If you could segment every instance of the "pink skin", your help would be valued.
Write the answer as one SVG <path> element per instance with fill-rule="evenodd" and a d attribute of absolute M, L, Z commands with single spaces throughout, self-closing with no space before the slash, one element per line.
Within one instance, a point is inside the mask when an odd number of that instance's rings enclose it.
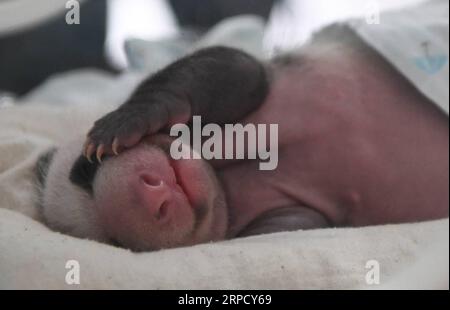
<path fill-rule="evenodd" d="M 104 228 L 109 236 L 114 240 L 135 250 L 142 250 L 167 248 L 224 239 L 227 223 L 227 217 L 224 199 L 213 174 L 205 162 L 196 160 L 185 160 L 175 161 L 170 159 L 167 150 L 173 140 L 167 136 L 159 135 L 145 140 L 138 146 L 121 154 L 121 156 L 105 161 L 100 169 L 93 185 L 94 189 L 95 205 Z"/>
<path fill-rule="evenodd" d="M 161 135 L 151 138 L 103 164 L 94 183 L 96 204 L 104 226 L 110 236 L 135 249 L 161 248 L 193 244 L 238 236 L 255 218 L 275 209 L 289 207 L 312 209 L 320 213 L 334 226 L 358 226 L 421 221 L 448 217 L 449 195 L 449 152 L 448 119 L 375 53 L 337 46 L 333 55 L 310 54 L 307 62 L 277 71 L 269 98 L 260 108 L 242 122 L 257 124 L 279 124 L 279 165 L 276 171 L 259 171 L 257 161 L 212 162 L 223 185 L 227 203 L 226 207 L 217 179 L 207 164 L 202 160 L 171 161 L 161 149 L 167 149 L 171 140 Z M 196 210 L 207 211 L 195 230 Z"/>
<path fill-rule="evenodd" d="M 291 67 L 277 73 L 269 98 L 260 109 L 245 119 L 243 123 L 268 124 L 279 124 L 279 166 L 274 172 L 259 171 L 255 162 L 242 162 L 223 168 L 219 173 L 225 185 L 230 216 L 230 235 L 238 232 L 257 216 L 276 208 L 291 206 L 307 207 L 320 212 L 334 226 L 359 226 L 422 221 L 449 217 L 449 137 L 448 118 L 374 52 L 336 48 L 334 59 L 318 54 L 311 56 L 298 67 Z"/>

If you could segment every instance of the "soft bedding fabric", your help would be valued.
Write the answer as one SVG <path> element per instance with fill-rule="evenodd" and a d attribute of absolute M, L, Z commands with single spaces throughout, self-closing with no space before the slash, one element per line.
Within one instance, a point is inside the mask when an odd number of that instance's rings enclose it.
<path fill-rule="evenodd" d="M 355 229 L 333 229 L 302 232 L 284 233 L 145 254 L 138 254 L 85 240 L 80 240 L 52 232 L 40 224 L 15 212 L 0 210 L 0 289 L 355 289 L 388 288 L 395 289 L 448 289 L 448 240 L 436 241 L 448 231 L 448 220 L 429 223 Z M 366 280 L 366 262 L 376 259 L 380 264 L 380 286 L 368 286 Z M 67 261 L 76 260 L 80 265 L 80 285 L 69 285 L 65 283 Z"/>

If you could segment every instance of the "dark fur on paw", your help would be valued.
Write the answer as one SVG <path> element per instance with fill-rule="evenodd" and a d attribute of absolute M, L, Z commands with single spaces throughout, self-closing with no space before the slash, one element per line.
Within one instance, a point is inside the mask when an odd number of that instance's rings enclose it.
<path fill-rule="evenodd" d="M 144 136 L 155 133 L 164 127 L 168 121 L 168 113 L 162 105 L 152 104 L 129 104 L 123 106 L 117 110 L 110 113 L 95 122 L 93 127 L 88 134 L 87 138 L 83 151 L 88 160 L 92 162 L 92 156 L 95 152 L 98 162 L 101 162 L 104 154 L 117 155 L 124 149 L 130 148 L 139 143 Z"/>

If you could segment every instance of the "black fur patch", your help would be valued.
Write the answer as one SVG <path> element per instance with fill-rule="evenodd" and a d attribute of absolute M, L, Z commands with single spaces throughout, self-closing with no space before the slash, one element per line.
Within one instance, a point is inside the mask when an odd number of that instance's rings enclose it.
<path fill-rule="evenodd" d="M 173 63 L 163 70 L 151 76 L 142 83 L 121 107 L 96 121 L 88 135 L 91 142 L 96 146 L 100 145 L 111 146 L 115 138 L 125 141 L 130 137 L 140 137 L 166 129 L 169 124 L 180 119 L 189 119 L 193 116 L 202 116 L 204 123 L 226 124 L 235 123 L 257 109 L 265 101 L 270 89 L 269 72 L 265 65 L 246 53 L 236 49 L 221 47 L 212 47 L 197 52 Z"/>
<path fill-rule="evenodd" d="M 86 157 L 80 156 L 75 162 L 70 172 L 69 178 L 71 182 L 91 194 L 93 193 L 93 189 L 92 185 L 97 171 L 100 165 L 97 161 L 92 163 L 88 161 Z"/>

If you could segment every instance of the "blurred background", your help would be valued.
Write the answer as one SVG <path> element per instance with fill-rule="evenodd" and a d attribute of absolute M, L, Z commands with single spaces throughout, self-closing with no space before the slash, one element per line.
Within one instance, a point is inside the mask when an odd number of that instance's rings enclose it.
<path fill-rule="evenodd" d="M 130 57 L 127 57 L 126 42 L 131 39 L 140 39 L 149 42 L 159 42 L 173 38 L 187 37 L 193 40 L 200 37 L 218 23 L 228 18 L 243 15 L 251 15 L 259 17 L 264 27 L 264 34 L 261 39 L 264 51 L 269 55 L 275 51 L 284 51 L 303 44 L 315 30 L 334 21 L 371 14 L 376 10 L 399 7 L 421 0 L 342 0 L 338 1 L 316 0 L 80 0 L 80 25 L 68 25 L 66 21 L 67 5 L 70 1 L 60 0 L 0 0 L 0 93 L 16 96 L 24 95 L 54 74 L 81 68 L 94 68 L 115 75 L 130 69 Z"/>

